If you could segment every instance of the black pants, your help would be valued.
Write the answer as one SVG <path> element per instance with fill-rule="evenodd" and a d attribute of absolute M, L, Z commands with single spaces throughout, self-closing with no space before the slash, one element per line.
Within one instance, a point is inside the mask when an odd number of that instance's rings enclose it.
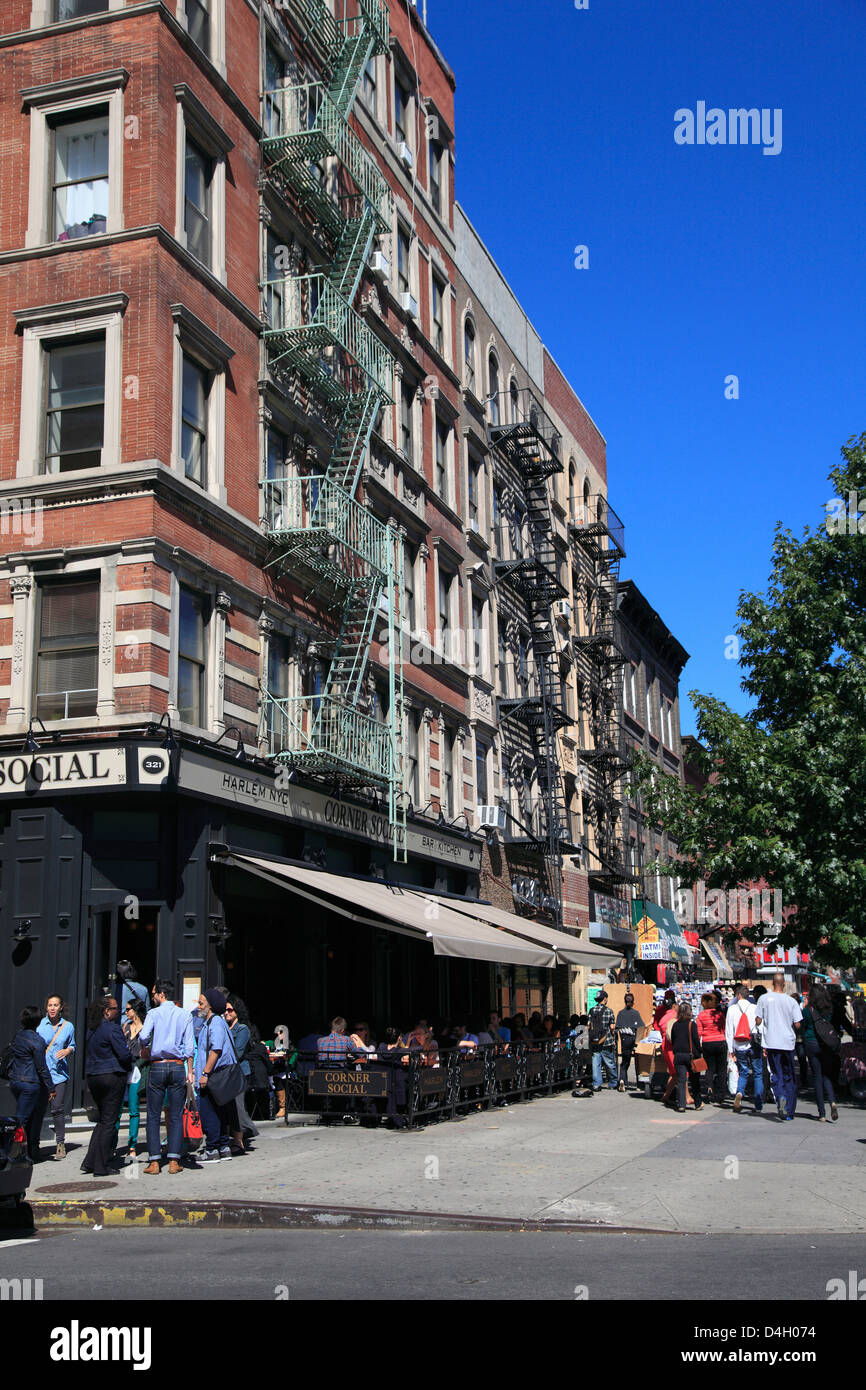
<path fill-rule="evenodd" d="M 16 1101 L 16 1116 L 17 1124 L 24 1128 L 26 1136 L 28 1155 L 34 1163 L 39 1160 L 41 1128 L 50 1092 L 39 1083 L 34 1084 L 12 1081 L 9 1086 Z"/>
<path fill-rule="evenodd" d="M 824 1117 L 826 1104 L 835 1104 L 835 1094 L 832 1077 L 835 1058 L 830 1049 L 824 1047 L 816 1040 L 809 1039 L 803 1042 L 803 1050 L 811 1068 L 819 1117 Z"/>
<path fill-rule="evenodd" d="M 705 1077 L 708 1091 L 712 1092 L 713 1102 L 722 1103 L 728 1094 L 727 1075 L 727 1065 L 728 1051 L 726 1042 L 718 1041 L 716 1042 L 702 1042 L 702 1049 L 703 1056 L 707 1063 L 707 1070 Z"/>
<path fill-rule="evenodd" d="M 91 1136 L 90 1143 L 82 1167 L 96 1176 L 108 1175 L 108 1165 L 114 1142 L 115 1128 L 120 1116 L 127 1079 L 126 1072 L 88 1075 L 86 1079 L 92 1097 L 98 1112 L 98 1119 Z"/>
<path fill-rule="evenodd" d="M 696 1106 L 701 1105 L 700 1080 L 700 1075 L 691 1071 L 691 1063 L 692 1059 L 690 1054 L 675 1053 L 674 1058 L 677 1082 L 677 1104 L 680 1109 L 686 1109 L 687 1091 L 687 1085 Z"/>
<path fill-rule="evenodd" d="M 621 1084 L 626 1085 L 628 1078 L 628 1071 L 634 1054 L 635 1042 L 632 1038 L 627 1039 L 621 1036 L 620 1040 L 621 1052 L 619 1080 Z M 637 1083 L 637 1063 L 635 1063 L 635 1078 Z"/>

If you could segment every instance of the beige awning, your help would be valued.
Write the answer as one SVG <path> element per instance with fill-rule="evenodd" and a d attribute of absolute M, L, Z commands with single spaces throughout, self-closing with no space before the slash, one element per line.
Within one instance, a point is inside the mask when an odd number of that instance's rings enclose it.
<path fill-rule="evenodd" d="M 556 953 L 557 963 L 608 968 L 622 959 L 621 952 L 611 950 L 588 940 L 575 937 L 549 926 L 490 905 L 477 903 L 470 899 L 431 899 L 429 895 L 424 895 L 427 901 L 443 902 L 451 909 L 459 913 L 468 915 L 505 930 L 522 939 L 535 942 L 548 947 Z"/>
<path fill-rule="evenodd" d="M 431 944 L 435 954 L 450 957 L 550 968 L 557 964 L 556 954 L 551 946 L 529 938 L 523 939 L 471 915 L 452 911 L 441 900 L 379 882 L 352 878 L 240 853 L 232 853 L 220 857 L 218 862 L 243 869 L 322 905 L 344 917 L 380 928 L 394 931 Z"/>

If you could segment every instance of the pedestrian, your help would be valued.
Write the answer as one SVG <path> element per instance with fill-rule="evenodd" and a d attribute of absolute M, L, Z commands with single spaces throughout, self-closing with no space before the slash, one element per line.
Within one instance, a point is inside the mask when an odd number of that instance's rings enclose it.
<path fill-rule="evenodd" d="M 126 1016 L 121 1023 L 121 1028 L 134 1061 L 134 1066 L 129 1075 L 122 1108 L 118 1120 L 115 1133 L 115 1143 L 117 1145 L 124 1106 L 128 1111 L 128 1143 L 126 1151 L 126 1161 L 133 1161 L 137 1156 L 137 1148 L 140 1125 L 140 1098 L 143 1090 L 146 1096 L 146 1075 L 149 1068 L 141 1059 L 140 1035 L 147 1013 L 144 1003 L 135 996 L 126 1006 Z"/>
<path fill-rule="evenodd" d="M 64 999 L 56 993 L 48 996 L 45 1005 L 45 1014 L 36 1030 L 46 1043 L 46 1062 L 52 1082 L 53 1097 L 50 1103 L 50 1111 L 54 1129 L 55 1149 L 54 1159 L 58 1162 L 66 1157 L 65 1136 L 65 1092 L 69 1077 L 69 1067 L 68 1058 L 75 1053 L 75 1032 L 73 1024 L 63 1017 Z"/>
<path fill-rule="evenodd" d="M 677 1010 L 676 997 L 673 990 L 667 989 L 664 994 L 661 1002 L 656 1008 L 653 1022 L 662 1039 L 662 1052 L 668 1074 L 668 1081 L 662 1098 L 665 1105 L 671 1107 L 675 1105 L 674 1095 L 676 1087 L 676 1074 L 674 1056 L 670 1043 L 670 1026 L 677 1020 Z"/>
<path fill-rule="evenodd" d="M 231 1146 L 233 1154 L 240 1156 L 246 1152 L 246 1139 L 259 1137 L 259 1131 L 250 1118 L 246 1108 L 244 1096 L 250 1080 L 251 1070 L 247 1054 L 250 1046 L 251 1036 L 249 1014 L 244 1001 L 238 996 L 230 994 L 226 1003 L 225 1020 L 231 1034 L 236 1057 L 244 1077 L 244 1089 L 235 1098 L 236 1123 L 231 1132 Z"/>
<path fill-rule="evenodd" d="M 679 1006 L 676 1019 L 668 1025 L 676 1072 L 677 1102 L 676 1108 L 679 1113 L 685 1113 L 687 1100 L 687 1087 L 691 1094 L 696 1112 L 702 1109 L 700 1074 L 695 1070 L 694 1063 L 701 1058 L 701 1043 L 690 1005 L 684 1003 Z"/>
<path fill-rule="evenodd" d="M 34 1163 L 39 1162 L 41 1128 L 47 1105 L 54 1102 L 55 1095 L 54 1084 L 46 1059 L 46 1042 L 37 1030 L 42 1013 L 35 1004 L 23 1007 L 19 1017 L 19 1029 L 12 1042 L 13 1052 L 9 1075 L 9 1085 L 16 1102 L 16 1125 L 24 1130 L 29 1158 Z"/>
<path fill-rule="evenodd" d="M 199 995 L 199 1007 L 206 1025 L 200 1033 L 195 1061 L 195 1073 L 199 1096 L 199 1109 L 205 1136 L 206 1149 L 200 1160 L 204 1163 L 232 1160 L 229 1140 L 229 1127 L 234 1113 L 233 1096 L 227 1096 L 221 1085 L 218 1094 L 211 1094 L 210 1089 L 215 1073 L 237 1065 L 230 1033 L 225 1021 L 226 997 L 218 988 L 211 988 Z M 238 1078 L 243 1079 L 238 1066 Z"/>
<path fill-rule="evenodd" d="M 80 1170 L 97 1177 L 108 1176 L 116 1124 L 119 1117 L 128 1076 L 133 1066 L 133 1059 L 118 1023 L 118 1006 L 116 998 L 110 995 L 93 1001 L 88 1009 L 85 1057 L 85 1077 L 99 1117 L 91 1134 L 88 1150 Z"/>
<path fill-rule="evenodd" d="M 150 1001 L 147 988 L 138 981 L 138 975 L 135 967 L 131 961 L 122 958 L 116 964 L 115 975 L 121 986 L 119 1016 L 118 1023 L 126 1017 L 126 1007 L 132 998 L 137 998 L 142 1002 L 146 1011 L 150 1008 Z"/>
<path fill-rule="evenodd" d="M 809 990 L 807 1004 L 803 1011 L 801 1037 L 805 1054 L 812 1074 L 818 1111 L 819 1121 L 826 1122 L 826 1106 L 829 1105 L 831 1123 L 838 1120 L 834 1083 L 838 1080 L 841 1039 L 832 1022 L 833 1004 L 828 990 L 817 982 Z"/>
<path fill-rule="evenodd" d="M 802 1021 L 802 1011 L 794 999 L 785 992 L 785 976 L 781 971 L 773 975 L 773 991 L 763 994 L 757 1005 L 757 1016 L 761 1023 L 764 1054 L 768 1064 L 780 1121 L 792 1121 L 795 1115 L 798 1093 L 795 1068 L 795 1053 L 797 1037 Z"/>
<path fill-rule="evenodd" d="M 601 1092 L 604 1076 L 607 1076 L 607 1089 L 617 1089 L 615 1016 L 608 1004 L 607 991 L 601 990 L 596 997 L 595 1004 L 589 1015 L 589 1040 L 592 1059 L 592 1093 Z"/>
<path fill-rule="evenodd" d="M 728 1049 L 725 1030 L 725 1016 L 718 991 L 711 991 L 703 995 L 701 1000 L 702 1008 L 696 1020 L 697 1031 L 701 1042 L 702 1055 L 707 1064 L 706 1080 L 707 1086 L 707 1097 L 711 1094 L 713 1103 L 718 1106 L 724 1106 L 728 1094 L 727 1081 L 727 1069 Z"/>
<path fill-rule="evenodd" d="M 616 1015 L 615 1028 L 619 1039 L 620 1055 L 619 1091 L 624 1092 L 626 1088 L 629 1068 L 638 1039 L 638 1030 L 645 1026 L 644 1021 L 634 1007 L 634 996 L 628 992 L 624 998 L 624 1008 Z M 635 1062 L 635 1083 L 638 1083 L 637 1062 Z"/>
<path fill-rule="evenodd" d="M 740 1113 L 750 1075 L 753 1079 L 754 1095 L 754 1113 L 762 1113 L 764 1089 L 763 1062 L 756 1006 L 748 999 L 748 987 L 743 983 L 737 987 L 735 1000 L 728 1008 L 725 1019 L 725 1038 L 728 1055 L 737 1067 L 737 1086 L 733 1104 L 734 1113 Z"/>
<path fill-rule="evenodd" d="M 153 986 L 152 995 L 154 1006 L 147 1014 L 138 1038 L 142 1058 L 150 1063 L 146 1089 L 147 1107 L 146 1130 L 149 1162 L 144 1169 L 145 1175 L 159 1175 L 161 1170 L 160 1120 L 163 1107 L 168 1107 L 167 1136 L 167 1154 L 170 1175 L 180 1174 L 183 1136 L 183 1112 L 188 1085 L 193 1077 L 194 1033 L 190 1014 L 174 1004 L 174 981 L 160 978 Z"/>

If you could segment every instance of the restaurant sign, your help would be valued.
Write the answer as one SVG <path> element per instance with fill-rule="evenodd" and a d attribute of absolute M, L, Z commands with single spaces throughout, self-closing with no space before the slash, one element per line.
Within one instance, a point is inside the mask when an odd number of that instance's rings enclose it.
<path fill-rule="evenodd" d="M 388 1071 L 378 1069 L 348 1070 L 337 1068 L 316 1069 L 309 1075 L 308 1090 L 310 1095 L 329 1097 L 347 1097 L 386 1098 L 388 1090 Z"/>
<path fill-rule="evenodd" d="M 0 758 L 0 794 L 33 795 L 46 788 L 56 791 L 71 791 L 122 786 L 126 784 L 126 747 L 107 745 L 92 749 L 50 748 L 33 753 L 5 755 Z"/>

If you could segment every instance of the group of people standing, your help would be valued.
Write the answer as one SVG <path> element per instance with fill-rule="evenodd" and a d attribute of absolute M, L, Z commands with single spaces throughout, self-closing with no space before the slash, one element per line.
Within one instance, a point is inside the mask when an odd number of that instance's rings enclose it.
<path fill-rule="evenodd" d="M 137 1158 L 142 1090 L 146 1097 L 147 1175 L 158 1175 L 165 1159 L 170 1175 L 183 1172 L 185 1109 L 200 1121 L 204 1144 L 201 1162 L 221 1162 L 246 1151 L 247 1141 L 259 1133 L 246 1111 L 244 1094 L 263 1047 L 242 1002 L 221 986 L 203 992 L 192 1012 L 175 1002 L 173 982 L 158 979 L 148 994 L 128 962 L 120 962 L 117 977 L 122 982 L 121 998 L 105 993 L 88 1007 L 83 1071 L 96 1119 L 81 1170 L 98 1178 L 110 1175 L 110 1165 L 124 1155 L 118 1149 L 121 1115 L 126 1104 L 129 1118 L 129 1143 L 124 1156 L 128 1162 Z M 64 1000 L 54 993 L 46 1001 L 44 1013 L 35 1006 L 24 1007 L 12 1045 L 8 1077 L 15 1101 L 18 1140 L 34 1163 L 40 1160 L 40 1133 L 49 1106 L 55 1133 L 55 1159 L 65 1159 L 65 1103 L 70 1059 L 76 1052 L 75 1029 L 63 1016 Z M 167 1135 L 164 1156 L 161 1138 L 163 1114 Z"/>

